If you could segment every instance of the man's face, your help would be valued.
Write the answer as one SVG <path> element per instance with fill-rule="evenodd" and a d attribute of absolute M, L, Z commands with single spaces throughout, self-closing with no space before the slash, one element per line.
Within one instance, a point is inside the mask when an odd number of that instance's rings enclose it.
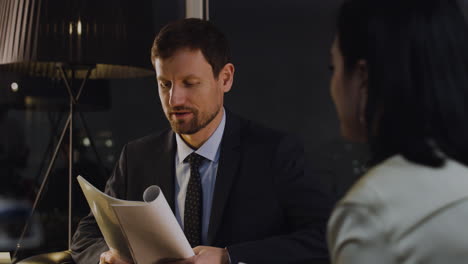
<path fill-rule="evenodd" d="M 183 134 L 194 134 L 204 128 L 214 119 L 221 109 L 223 105 L 223 93 L 227 91 L 222 79 L 214 77 L 211 65 L 208 63 L 200 50 L 181 49 L 175 53 L 172 57 L 166 59 L 156 58 L 155 63 L 155 68 L 157 76 L 159 94 L 164 112 L 169 121 L 172 128 L 176 133 Z"/>

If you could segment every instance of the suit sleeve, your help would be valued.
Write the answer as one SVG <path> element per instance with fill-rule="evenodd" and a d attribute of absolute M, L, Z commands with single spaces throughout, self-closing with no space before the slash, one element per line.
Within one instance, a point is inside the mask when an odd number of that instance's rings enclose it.
<path fill-rule="evenodd" d="M 80 264 L 87 264 L 98 263 L 100 258 L 101 253 L 109 250 L 100 230 L 92 213 L 90 211 L 90 214 L 82 219 L 79 224 L 72 239 L 71 252 L 72 257 L 75 263 Z M 126 154 L 126 145 L 122 151 L 120 158 L 111 176 L 106 183 L 105 192 L 111 196 L 119 198 L 124 198 L 126 193 L 126 161 L 127 163 Z"/>
<path fill-rule="evenodd" d="M 326 226 L 332 205 L 330 194 L 321 182 L 323 175 L 308 175 L 304 168 L 304 151 L 301 143 L 291 138 L 285 136 L 278 145 L 277 150 L 272 161 L 272 171 L 275 175 L 274 181 L 277 188 L 277 195 L 282 207 L 291 233 L 281 236 L 273 237 L 266 239 L 233 245 L 228 247 L 231 263 L 236 264 L 240 262 L 249 263 L 329 263 L 325 239 Z"/>

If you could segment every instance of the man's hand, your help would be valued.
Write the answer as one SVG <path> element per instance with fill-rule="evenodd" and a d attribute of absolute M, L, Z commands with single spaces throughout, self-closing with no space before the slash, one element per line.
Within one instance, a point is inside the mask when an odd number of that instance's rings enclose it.
<path fill-rule="evenodd" d="M 223 248 L 210 247 L 204 246 L 198 246 L 193 249 L 195 254 L 195 256 L 182 260 L 171 262 L 167 263 L 174 264 L 229 264 L 229 260 L 228 251 Z"/>
<path fill-rule="evenodd" d="M 100 255 L 100 260 L 99 264 L 133 264 L 133 261 L 130 261 L 123 258 L 115 251 L 111 249 L 111 250 L 104 252 Z"/>
<path fill-rule="evenodd" d="M 210 247 L 206 246 L 198 246 L 193 249 L 195 253 L 194 259 L 195 258 L 194 264 L 229 264 L 229 257 L 227 249 L 223 248 Z"/>

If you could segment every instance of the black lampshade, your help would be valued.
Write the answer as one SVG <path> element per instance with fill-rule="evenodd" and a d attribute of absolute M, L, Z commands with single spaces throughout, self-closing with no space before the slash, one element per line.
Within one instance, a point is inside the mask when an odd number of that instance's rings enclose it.
<path fill-rule="evenodd" d="M 28 77 L 24 76 L 20 78 L 17 73 L 6 73 L 0 80 L 0 109 L 5 108 L 21 110 L 46 111 L 69 111 L 69 96 L 67 91 L 63 86 L 60 79 L 53 79 L 42 77 Z M 111 105 L 111 91 L 110 80 L 102 79 L 97 79 L 93 80 L 88 80 L 86 84 L 86 89 L 82 94 L 79 101 L 74 107 L 81 112 L 94 111 L 106 111 L 110 109 Z M 71 87 L 75 95 L 78 92 L 79 86 L 78 85 Z"/>
<path fill-rule="evenodd" d="M 95 67 L 91 74 L 90 79 L 143 77 L 155 74 L 151 68 L 150 49 L 154 33 L 151 1 L 109 0 L 0 0 L 0 71 L 11 71 L 37 77 L 60 78 L 56 69 L 57 63 L 63 63 L 70 74 L 74 70 L 75 78 L 85 78 L 86 69 L 90 66 Z"/>

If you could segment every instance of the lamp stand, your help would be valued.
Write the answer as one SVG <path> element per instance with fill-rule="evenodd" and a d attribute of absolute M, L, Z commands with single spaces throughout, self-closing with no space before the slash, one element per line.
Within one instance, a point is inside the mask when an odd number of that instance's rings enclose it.
<path fill-rule="evenodd" d="M 65 72 L 65 65 L 61 63 L 56 64 L 56 68 L 69 94 L 69 112 L 68 117 L 63 128 L 51 159 L 49 163 L 45 174 L 35 199 L 29 216 L 18 241 L 13 257 L 15 259 L 19 250 L 20 250 L 22 241 L 28 229 L 38 204 L 41 198 L 51 172 L 56 160 L 59 151 L 62 146 L 65 135 L 68 129 L 69 134 L 68 163 L 69 170 L 68 171 L 69 190 L 68 203 L 68 248 L 70 249 L 71 245 L 72 231 L 72 199 L 73 167 L 73 133 L 75 108 L 81 96 L 83 89 L 93 70 L 94 66 L 87 67 L 86 77 L 82 81 L 79 89 L 76 95 L 73 92 L 71 83 Z M 77 112 L 84 125 L 85 121 L 80 111 Z M 95 149 L 94 141 L 89 136 L 92 147 Z M 74 71 L 72 68 L 72 74 L 71 81 L 75 80 Z M 86 132 L 89 133 L 85 124 Z"/>

